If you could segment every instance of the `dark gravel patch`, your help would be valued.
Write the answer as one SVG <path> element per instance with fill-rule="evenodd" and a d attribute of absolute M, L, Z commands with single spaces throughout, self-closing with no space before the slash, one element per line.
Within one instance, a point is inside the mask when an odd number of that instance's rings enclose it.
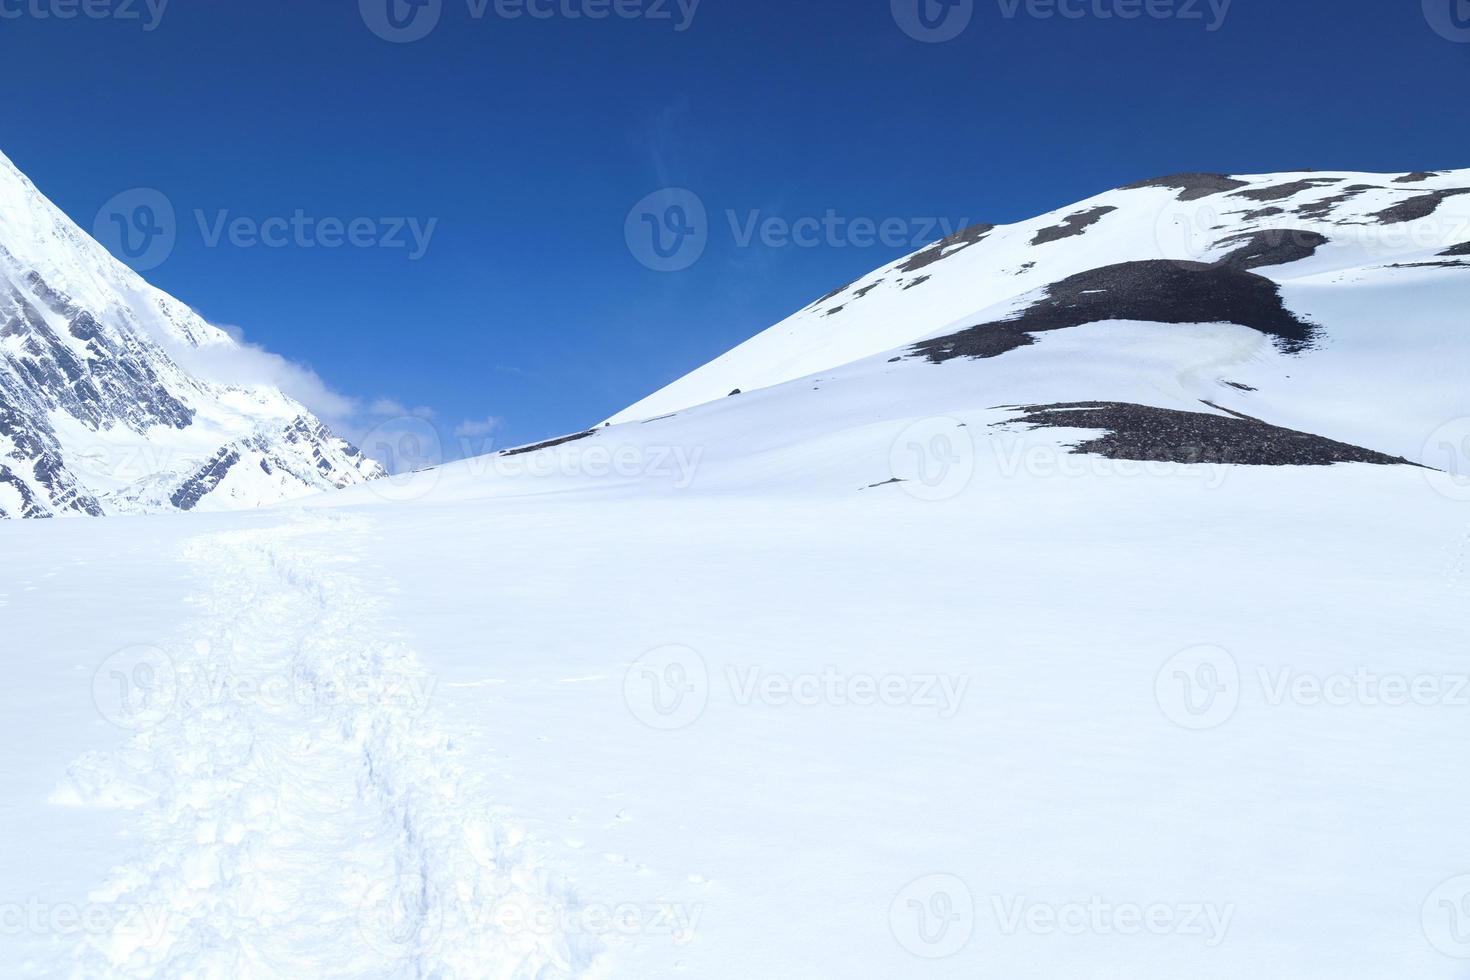
<path fill-rule="evenodd" d="M 1438 175 L 1434 172 L 1424 172 L 1420 171 L 1406 174 L 1395 179 L 1393 183 L 1405 184 L 1420 183 Z"/>
<path fill-rule="evenodd" d="M 1450 268 L 1463 269 L 1470 268 L 1470 263 L 1455 261 L 1426 261 L 1422 262 L 1390 264 L 1387 268 L 1403 269 L 1414 268 Z"/>
<path fill-rule="evenodd" d="M 937 364 L 958 357 L 988 358 L 1034 343 L 1033 334 L 1108 320 L 1133 320 L 1163 323 L 1237 323 L 1273 336 L 1285 351 L 1296 353 L 1309 347 L 1317 327 L 1289 312 L 1282 302 L 1278 285 L 1266 277 L 1230 265 L 1156 260 L 1119 264 L 1091 270 L 1050 285 L 1044 297 L 1010 319 L 977 325 L 956 333 L 915 344 L 909 349 Z"/>
<path fill-rule="evenodd" d="M 1095 224 L 1108 214 L 1118 209 L 1110 206 L 1100 206 L 1067 216 L 1062 224 L 1041 230 L 1035 235 L 1030 244 L 1036 246 L 1082 235 L 1090 227 Z"/>
<path fill-rule="evenodd" d="M 1158 187 L 1172 188 L 1180 191 L 1177 200 L 1182 201 L 1192 201 L 1249 186 L 1248 182 L 1237 180 L 1224 174 L 1200 173 L 1185 173 L 1149 179 L 1125 186 L 1120 190 L 1131 190 Z"/>
<path fill-rule="evenodd" d="M 500 455 L 505 456 L 514 456 L 531 453 L 544 449 L 551 448 L 590 437 L 596 434 L 597 430 L 594 429 L 518 448 L 503 451 Z"/>
<path fill-rule="evenodd" d="M 846 291 L 859 280 L 854 280 L 831 291 L 813 302 L 807 309 L 812 309 L 821 305 L 836 297 Z"/>
<path fill-rule="evenodd" d="M 1470 188 L 1458 188 L 1431 192 L 1414 197 L 1376 213 L 1372 216 L 1379 224 L 1390 224 L 1408 222 L 1431 216 L 1447 200 L 1453 197 L 1470 193 Z"/>
<path fill-rule="evenodd" d="M 1024 414 L 1017 421 L 1035 428 L 1075 428 L 1107 430 L 1105 434 L 1070 447 L 1074 454 L 1095 454 L 1109 459 L 1187 464 L 1226 464 L 1268 466 L 1317 466 L 1354 462 L 1382 465 L 1417 465 L 1405 460 L 1311 434 L 1282 428 L 1236 413 L 1225 416 L 1111 402 L 1079 402 L 1015 407 Z"/>
<path fill-rule="evenodd" d="M 1246 220 L 1261 220 L 1266 218 L 1278 216 L 1285 213 L 1285 209 L 1273 206 L 1257 210 L 1244 213 L 1241 217 Z"/>
<path fill-rule="evenodd" d="M 926 275 L 924 276 L 920 276 L 909 282 L 902 287 L 904 291 L 914 288 L 923 284 L 930 280 L 931 276 Z"/>
<path fill-rule="evenodd" d="M 1470 256 L 1470 241 L 1454 246 L 1438 254 L 1443 257 Z"/>
<path fill-rule="evenodd" d="M 854 292 L 855 299 L 861 299 L 886 281 L 881 279 L 874 283 Z"/>
<path fill-rule="evenodd" d="M 992 224 L 977 224 L 950 235 L 917 253 L 898 269 L 903 273 L 910 273 L 918 271 L 984 240 L 996 226 Z"/>
<path fill-rule="evenodd" d="M 1347 203 L 1365 192 L 1378 189 L 1371 185 L 1358 184 L 1347 187 L 1339 194 L 1328 197 L 1318 201 L 1305 204 L 1297 208 L 1295 212 L 1298 216 L 1313 220 L 1324 220 L 1329 217 L 1338 206 Z"/>
<path fill-rule="evenodd" d="M 1258 202 L 1267 202 L 1284 200 L 1308 190 L 1341 182 L 1341 178 L 1311 178 L 1260 188 L 1251 188 L 1234 192 L 1230 196 L 1239 197 Z"/>
<path fill-rule="evenodd" d="M 1292 229 L 1272 229 L 1237 235 L 1221 240 L 1218 245 L 1240 243 L 1238 247 L 1218 261 L 1243 270 L 1287 264 L 1311 257 L 1317 249 L 1329 243 L 1328 238 L 1316 232 Z"/>

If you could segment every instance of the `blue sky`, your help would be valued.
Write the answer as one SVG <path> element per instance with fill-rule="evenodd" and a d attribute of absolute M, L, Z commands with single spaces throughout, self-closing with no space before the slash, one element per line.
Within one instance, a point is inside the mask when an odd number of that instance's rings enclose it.
<path fill-rule="evenodd" d="M 1018 220 L 1135 179 L 1184 170 L 1253 172 L 1314 167 L 1393 171 L 1470 166 L 1470 0 L 969 0 L 886 0 L 413 0 L 422 10 L 390 0 L 86 0 L 88 13 L 62 18 L 84 0 L 0 0 L 0 47 L 8 89 L 0 105 L 0 148 L 86 229 L 119 193 L 155 188 L 175 211 L 173 246 L 147 277 L 255 343 L 314 369 L 332 390 L 354 399 L 347 427 L 360 431 L 403 410 L 428 409 L 449 442 L 458 428 L 510 445 L 589 426 L 840 285 L 938 235 L 945 223 Z M 669 273 L 647 244 L 630 249 L 625 227 L 635 203 L 665 187 L 689 188 L 706 211 L 699 261 Z M 817 221 L 831 214 L 842 229 L 799 244 L 740 239 L 752 220 Z M 906 230 L 869 243 L 858 218 Z M 355 243 L 322 247 L 351 228 Z"/>

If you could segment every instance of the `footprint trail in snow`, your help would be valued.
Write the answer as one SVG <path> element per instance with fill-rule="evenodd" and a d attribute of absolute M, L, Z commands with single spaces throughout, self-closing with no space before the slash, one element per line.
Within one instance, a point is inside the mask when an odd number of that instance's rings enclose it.
<path fill-rule="evenodd" d="M 538 865 L 531 846 L 505 825 L 455 759 L 454 739 L 437 727 L 429 702 L 434 684 L 409 650 L 380 629 L 378 604 L 350 573 L 352 542 L 372 528 L 366 519 L 315 515 L 269 529 L 213 534 L 187 542 L 183 556 L 200 578 L 199 615 L 184 637 L 162 649 L 133 649 L 112 673 L 137 732 L 116 755 L 88 755 L 72 767 L 58 802 L 135 808 L 140 849 L 90 899 L 127 912 L 77 948 L 72 975 L 90 978 L 251 978 L 470 977 L 497 980 L 567 980 L 599 975 L 595 940 L 564 927 L 577 907 L 567 887 Z"/>

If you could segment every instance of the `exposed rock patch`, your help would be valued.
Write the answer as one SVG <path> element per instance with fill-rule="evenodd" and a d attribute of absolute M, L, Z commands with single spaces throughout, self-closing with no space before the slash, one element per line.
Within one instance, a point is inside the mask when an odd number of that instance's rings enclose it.
<path fill-rule="evenodd" d="M 503 451 L 500 455 L 507 456 L 514 456 L 531 453 L 544 449 L 551 448 L 594 436 L 598 430 L 593 429 L 518 448 Z"/>
<path fill-rule="evenodd" d="M 899 267 L 899 271 L 906 274 L 919 271 L 941 260 L 952 256 L 984 240 L 996 227 L 992 224 L 977 224 L 950 235 L 914 255 L 903 265 Z"/>
<path fill-rule="evenodd" d="M 1272 336 L 1285 351 L 1298 352 L 1310 346 L 1316 327 L 1285 309 L 1276 282 L 1233 265 L 1155 260 L 1117 264 L 1085 272 L 1049 286 L 1044 296 L 1012 318 L 974 326 L 959 332 L 913 345 L 910 349 L 937 364 L 957 357 L 988 358 L 1034 343 L 1033 334 L 1111 320 L 1132 320 L 1163 323 L 1236 323 Z"/>
<path fill-rule="evenodd" d="M 1340 193 L 1317 201 L 1303 204 L 1294 211 L 1300 217 L 1312 220 L 1325 220 L 1330 217 L 1337 207 L 1351 201 L 1362 194 L 1377 189 L 1371 185 L 1358 184 L 1347 187 Z"/>
<path fill-rule="evenodd" d="M 1100 206 L 1072 214 L 1066 217 L 1062 224 L 1043 229 L 1036 234 L 1030 244 L 1037 246 L 1081 235 L 1090 227 L 1095 224 L 1108 214 L 1118 209 L 1110 206 Z"/>
<path fill-rule="evenodd" d="M 1318 436 L 1272 425 L 1238 413 L 1219 415 L 1113 402 L 1081 402 L 1016 407 L 1023 415 L 1016 422 L 1035 428 L 1068 428 L 1105 430 L 1105 434 L 1071 446 L 1072 453 L 1098 455 L 1109 459 L 1186 464 L 1228 464 L 1262 466 L 1319 466 L 1353 462 L 1381 465 L 1417 465 L 1405 460 Z"/>
<path fill-rule="evenodd" d="M 1283 200 L 1294 196 L 1308 190 L 1341 182 L 1341 178 L 1310 178 L 1287 183 L 1259 188 L 1251 188 L 1234 192 L 1230 196 L 1239 197 L 1258 202 L 1267 202 Z"/>
<path fill-rule="evenodd" d="M 1379 224 L 1392 224 L 1419 220 L 1433 215 L 1443 203 L 1453 197 L 1470 193 L 1470 188 L 1458 188 L 1431 192 L 1414 197 L 1376 213 L 1372 216 Z"/>
<path fill-rule="evenodd" d="M 1329 238 L 1315 232 L 1293 229 L 1270 229 L 1232 236 L 1221 241 L 1220 245 L 1239 244 L 1234 250 L 1219 260 L 1220 263 L 1244 270 L 1287 264 L 1311 257 L 1321 247 L 1329 243 Z"/>
<path fill-rule="evenodd" d="M 1150 179 L 1127 185 L 1119 189 L 1130 190 L 1160 187 L 1180 190 L 1177 200 L 1184 202 L 1191 201 L 1249 186 L 1248 182 L 1235 179 L 1224 174 L 1198 173 L 1185 173 Z"/>

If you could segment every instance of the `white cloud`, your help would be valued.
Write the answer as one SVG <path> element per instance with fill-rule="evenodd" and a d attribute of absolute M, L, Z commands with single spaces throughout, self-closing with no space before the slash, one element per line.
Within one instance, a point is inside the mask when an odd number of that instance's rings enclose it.
<path fill-rule="evenodd" d="M 503 420 L 493 416 L 480 420 L 464 420 L 454 429 L 454 436 L 462 438 L 482 438 L 492 434 L 502 426 Z"/>
<path fill-rule="evenodd" d="M 336 391 L 309 367 L 292 361 L 245 340 L 239 327 L 221 327 L 235 339 L 235 345 L 220 344 L 201 347 L 170 345 L 168 353 L 184 370 L 201 379 L 220 384 L 244 387 L 259 386 L 274 386 L 332 425 L 348 423 L 363 410 L 360 399 Z"/>

